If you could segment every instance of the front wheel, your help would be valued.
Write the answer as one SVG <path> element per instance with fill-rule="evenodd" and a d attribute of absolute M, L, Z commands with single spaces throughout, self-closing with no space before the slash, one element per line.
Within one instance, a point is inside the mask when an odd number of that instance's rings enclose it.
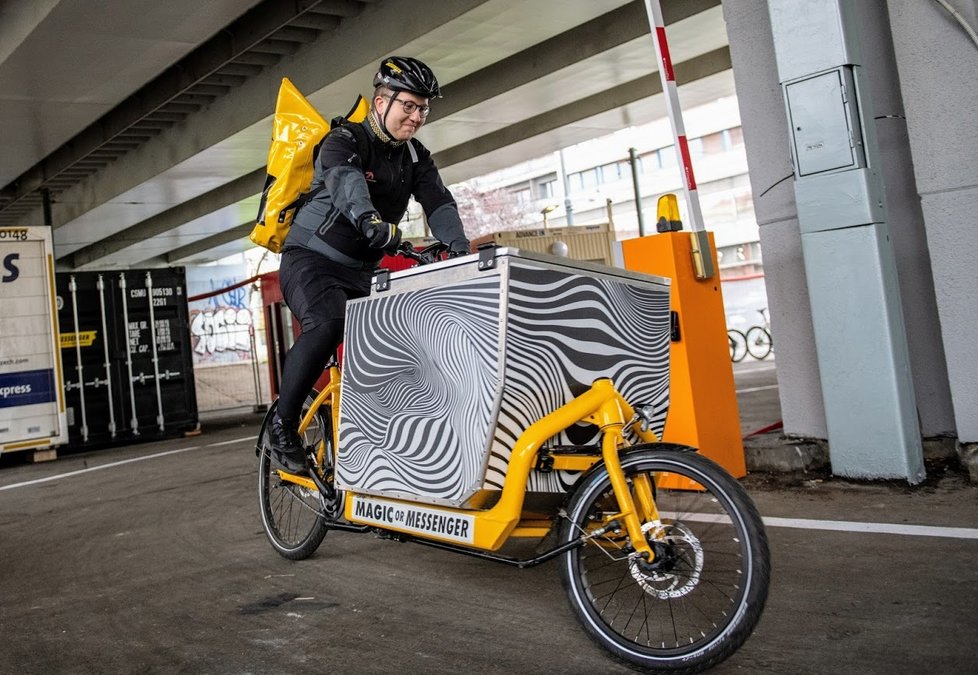
<path fill-rule="evenodd" d="M 731 361 L 735 363 L 742 361 L 745 357 L 747 353 L 747 341 L 744 333 L 736 329 L 729 329 L 727 330 Z"/>
<path fill-rule="evenodd" d="M 650 672 L 693 673 L 713 666 L 730 656 L 748 638 L 760 618 L 768 591 L 770 567 L 767 540 L 761 519 L 743 487 L 714 462 L 689 450 L 657 449 L 656 445 L 637 446 L 621 458 L 622 468 L 631 490 L 650 492 L 659 518 L 643 518 L 643 531 L 656 556 L 651 564 L 637 555 L 624 534 L 610 532 L 588 539 L 587 543 L 561 557 L 560 576 L 575 614 L 590 637 L 621 660 Z M 584 537 L 608 524 L 619 510 L 607 471 L 602 467 L 584 477 L 572 496 L 560 532 L 561 544 Z"/>
<path fill-rule="evenodd" d="M 284 479 L 280 475 L 281 467 L 272 460 L 269 449 L 268 426 L 273 418 L 278 404 L 277 400 L 271 407 L 261 428 L 259 440 L 259 499 L 262 524 L 268 540 L 276 551 L 284 557 L 293 560 L 305 559 L 315 552 L 324 538 L 328 528 L 326 510 L 330 505 L 320 496 L 320 492 Z M 332 427 L 328 405 L 320 407 L 302 436 L 303 442 L 308 449 L 315 450 L 322 443 L 326 444 L 324 455 L 324 467 L 317 467 L 310 470 L 320 471 L 326 480 L 332 481 Z M 306 398 L 302 412 L 303 416 L 314 400 L 312 396 Z"/>

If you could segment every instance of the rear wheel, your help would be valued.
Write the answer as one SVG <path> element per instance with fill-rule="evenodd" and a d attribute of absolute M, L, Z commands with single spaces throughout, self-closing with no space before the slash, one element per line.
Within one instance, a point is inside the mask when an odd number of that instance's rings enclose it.
<path fill-rule="evenodd" d="M 331 510 L 331 505 L 321 498 L 319 491 L 283 479 L 280 474 L 282 467 L 271 459 L 267 427 L 275 412 L 278 402 L 272 405 L 261 430 L 259 445 L 259 495 L 262 524 L 267 537 L 275 550 L 282 556 L 292 560 L 305 559 L 317 550 L 328 529 L 327 509 Z M 325 480 L 332 481 L 332 467 L 333 457 L 331 420 L 329 406 L 321 406 L 302 436 L 304 445 L 312 452 L 322 443 L 327 444 L 323 459 L 326 466 L 310 469 L 319 471 Z M 314 400 L 310 395 L 303 406 L 303 416 Z"/>
<path fill-rule="evenodd" d="M 719 663 L 737 650 L 755 628 L 767 597 L 769 578 L 769 553 L 762 521 L 744 489 L 716 463 L 692 452 L 641 445 L 621 457 L 622 467 L 631 488 L 651 484 L 641 477 L 650 477 L 659 519 L 643 521 L 643 531 L 656 556 L 651 563 L 637 555 L 626 535 L 609 532 L 562 556 L 559 571 L 573 609 L 582 626 L 595 641 L 626 662 L 652 672 L 698 672 Z M 619 510 L 607 472 L 602 467 L 582 479 L 571 499 L 560 533 L 561 544 L 575 540 L 607 524 Z"/>
<path fill-rule="evenodd" d="M 760 326 L 754 326 L 746 333 L 746 346 L 751 356 L 758 360 L 763 360 L 772 352 L 772 339 L 770 333 L 764 328 Z"/>

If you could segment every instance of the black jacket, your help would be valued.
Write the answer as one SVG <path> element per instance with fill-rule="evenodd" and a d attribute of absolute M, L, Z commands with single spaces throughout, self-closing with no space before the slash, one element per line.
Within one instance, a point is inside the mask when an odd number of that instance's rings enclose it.
<path fill-rule="evenodd" d="M 443 183 L 427 149 L 414 138 L 396 147 L 378 140 L 367 120 L 360 124 L 339 127 L 327 135 L 317 156 L 311 190 L 314 195 L 297 213 L 285 242 L 285 247 L 297 246 L 314 250 L 334 261 L 356 268 L 374 267 L 384 254 L 381 250 L 372 248 L 356 225 L 360 216 L 376 210 L 386 222 L 397 223 L 403 218 L 411 195 L 422 206 L 433 234 L 453 250 L 468 250 L 468 242 L 465 236 L 455 200 Z"/>

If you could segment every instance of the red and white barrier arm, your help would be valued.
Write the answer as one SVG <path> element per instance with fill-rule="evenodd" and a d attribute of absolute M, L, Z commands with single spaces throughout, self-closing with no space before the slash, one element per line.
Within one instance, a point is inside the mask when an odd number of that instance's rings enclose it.
<path fill-rule="evenodd" d="M 697 191 L 674 73 L 669 51 L 664 22 L 659 0 L 644 0 L 652 30 L 652 34 L 659 66 L 658 70 L 662 81 L 662 88 L 667 103 L 668 113 L 674 135 L 678 162 L 682 169 L 683 183 L 691 229 L 697 231 L 704 231 L 703 217 Z"/>

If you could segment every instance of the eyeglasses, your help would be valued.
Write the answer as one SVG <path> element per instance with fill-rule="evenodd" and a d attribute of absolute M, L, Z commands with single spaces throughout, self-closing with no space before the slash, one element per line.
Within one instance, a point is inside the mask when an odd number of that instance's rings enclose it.
<path fill-rule="evenodd" d="M 383 98 L 393 101 L 395 101 L 401 105 L 405 114 L 411 115 L 416 111 L 420 112 L 421 118 L 426 118 L 429 114 L 431 110 L 430 105 L 420 105 L 412 101 L 397 99 L 390 95 L 383 95 Z"/>

